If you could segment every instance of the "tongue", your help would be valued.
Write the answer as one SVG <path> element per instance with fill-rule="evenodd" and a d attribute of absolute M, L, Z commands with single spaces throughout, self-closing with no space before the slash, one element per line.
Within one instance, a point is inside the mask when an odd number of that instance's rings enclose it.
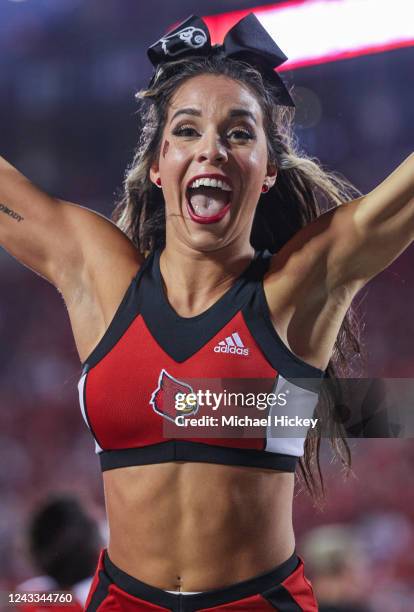
<path fill-rule="evenodd" d="M 218 188 L 206 187 L 201 187 L 190 191 L 189 198 L 192 207 L 194 211 L 198 216 L 207 217 L 212 216 L 220 212 L 227 204 L 229 200 L 229 193 Z"/>

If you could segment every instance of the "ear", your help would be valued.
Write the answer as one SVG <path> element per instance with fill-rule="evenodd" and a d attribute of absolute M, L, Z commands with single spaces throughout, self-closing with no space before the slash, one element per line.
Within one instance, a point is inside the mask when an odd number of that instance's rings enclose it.
<path fill-rule="evenodd" d="M 149 173 L 150 179 L 153 184 L 155 184 L 157 179 L 159 178 L 159 168 L 158 159 L 157 159 L 152 162 L 152 163 L 150 167 L 150 171 Z"/>
<path fill-rule="evenodd" d="M 276 181 L 278 170 L 276 165 L 274 164 L 268 164 L 267 169 L 267 173 L 265 179 L 270 188 L 273 187 Z"/>

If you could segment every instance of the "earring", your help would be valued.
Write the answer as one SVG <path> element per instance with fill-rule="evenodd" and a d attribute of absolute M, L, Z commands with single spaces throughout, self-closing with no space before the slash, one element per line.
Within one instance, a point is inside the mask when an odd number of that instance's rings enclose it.
<path fill-rule="evenodd" d="M 266 183 L 264 183 L 261 190 L 263 194 L 264 193 L 267 193 L 269 190 L 270 189 L 268 184 Z"/>
<path fill-rule="evenodd" d="M 159 177 L 156 179 L 156 183 L 157 187 L 162 188 L 161 179 Z"/>

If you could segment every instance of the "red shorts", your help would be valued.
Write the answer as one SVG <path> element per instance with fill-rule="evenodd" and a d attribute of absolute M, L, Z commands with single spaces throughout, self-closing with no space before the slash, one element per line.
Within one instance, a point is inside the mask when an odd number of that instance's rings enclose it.
<path fill-rule="evenodd" d="M 91 587 L 85 610 L 89 612 L 134 612 L 138 611 L 159 612 L 200 612 L 204 611 L 241 612 L 267 612 L 276 610 L 280 612 L 317 612 L 318 608 L 310 582 L 304 575 L 303 560 L 295 554 L 282 564 L 271 571 L 227 587 L 206 591 L 199 594 L 189 595 L 172 594 L 142 582 L 130 576 L 115 566 L 110 560 L 107 554 L 104 550 L 100 556 L 98 568 Z"/>

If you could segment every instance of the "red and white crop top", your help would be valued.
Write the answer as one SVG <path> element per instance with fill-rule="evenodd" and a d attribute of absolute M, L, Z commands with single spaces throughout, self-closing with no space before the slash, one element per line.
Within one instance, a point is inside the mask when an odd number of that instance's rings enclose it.
<path fill-rule="evenodd" d="M 270 261 L 270 252 L 259 252 L 243 273 L 220 299 L 203 313 L 191 318 L 183 318 L 172 309 L 164 293 L 159 263 L 161 251 L 155 251 L 145 261 L 130 285 L 106 333 L 84 364 L 78 387 L 82 414 L 95 440 L 102 470 L 138 465 L 175 461 L 204 462 L 266 468 L 294 472 L 298 458 L 302 455 L 308 426 L 279 426 L 285 417 L 312 418 L 324 372 L 306 363 L 292 353 L 281 340 L 272 324 L 263 288 L 263 278 Z M 199 381 L 210 381 L 215 387 L 240 389 L 240 383 L 250 380 L 256 390 L 261 385 L 277 397 L 284 393 L 289 399 L 285 405 L 271 403 L 259 412 L 250 407 L 250 417 L 264 419 L 257 432 L 248 436 L 241 426 L 237 428 L 238 434 L 214 436 L 212 427 L 196 430 L 196 434 L 175 424 L 175 416 L 180 414 L 173 399 L 184 390 L 196 392 Z M 203 407 L 191 405 L 184 413 L 186 418 L 203 417 Z M 209 414 L 219 418 L 227 413 L 219 408 Z"/>

